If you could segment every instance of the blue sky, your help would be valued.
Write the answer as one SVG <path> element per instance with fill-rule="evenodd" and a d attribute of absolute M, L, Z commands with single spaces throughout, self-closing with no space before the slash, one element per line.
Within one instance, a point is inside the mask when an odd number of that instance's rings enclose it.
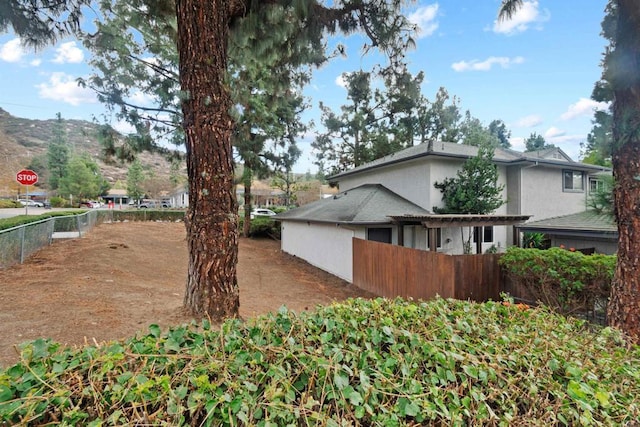
<path fill-rule="evenodd" d="M 600 63 L 606 42 L 600 35 L 606 0 L 529 0 L 511 22 L 496 22 L 499 0 L 445 0 L 434 2 L 421 0 L 411 5 L 406 11 L 422 30 L 416 39 L 417 47 L 407 55 L 411 72 L 424 71 L 423 95 L 432 100 L 441 85 L 460 99 L 461 111 L 468 110 L 486 125 L 493 119 L 503 119 L 512 134 L 511 143 L 515 149 L 523 149 L 523 140 L 533 132 L 540 134 L 577 160 L 580 152 L 580 143 L 586 141 L 595 109 L 607 108 L 590 99 L 592 88 L 601 75 Z M 16 116 L 34 119 L 52 119 L 59 111 L 65 119 L 90 119 L 105 112 L 91 91 L 77 87 L 75 78 L 88 76 L 92 70 L 85 65 L 89 55 L 76 40 L 68 39 L 35 53 L 23 48 L 13 34 L 0 35 L 0 107 Z M 353 36 L 341 41 L 347 45 L 348 58 L 338 58 L 315 72 L 313 82 L 305 91 L 313 108 L 305 115 L 319 123 L 317 105 L 321 101 L 336 109 L 346 102 L 346 91 L 342 85 L 341 74 L 366 68 L 380 57 L 362 57 L 360 49 L 361 37 Z M 316 171 L 309 144 L 313 137 L 310 133 L 299 141 L 304 154 L 295 168 L 296 172 Z M 125 132 L 127 127 L 113 121 L 113 125 Z"/>

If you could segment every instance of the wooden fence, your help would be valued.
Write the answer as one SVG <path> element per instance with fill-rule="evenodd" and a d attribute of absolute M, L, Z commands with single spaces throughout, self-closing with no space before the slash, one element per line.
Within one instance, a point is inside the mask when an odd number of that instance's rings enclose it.
<path fill-rule="evenodd" d="M 502 278 L 498 262 L 499 254 L 462 255 L 448 255 L 353 238 L 353 284 L 360 288 L 381 296 L 392 298 L 397 296 L 418 299 L 429 299 L 438 295 L 445 298 L 468 299 L 475 301 L 499 300 Z"/>

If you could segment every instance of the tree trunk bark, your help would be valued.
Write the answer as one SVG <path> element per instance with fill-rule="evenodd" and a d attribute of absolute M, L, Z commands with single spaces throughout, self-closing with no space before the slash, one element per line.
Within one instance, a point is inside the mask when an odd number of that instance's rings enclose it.
<path fill-rule="evenodd" d="M 616 270 L 607 312 L 609 325 L 623 329 L 635 342 L 640 342 L 640 100 L 640 12 L 636 0 L 617 0 L 617 22 L 615 46 L 611 59 L 607 64 L 614 93 L 613 112 L 613 171 L 615 180 L 614 205 L 619 234 Z"/>
<path fill-rule="evenodd" d="M 187 237 L 189 253 L 187 282 L 184 303 L 187 310 L 196 317 L 210 317 L 213 322 L 238 315 L 239 299 L 236 271 L 238 247 L 238 227 L 237 202 L 233 193 L 233 168 L 231 134 L 233 125 L 230 113 L 230 97 L 225 78 L 227 66 L 227 45 L 229 26 L 229 14 L 226 0 L 176 0 L 180 80 L 184 98 L 182 104 L 189 186 L 189 206 L 186 218 Z"/>

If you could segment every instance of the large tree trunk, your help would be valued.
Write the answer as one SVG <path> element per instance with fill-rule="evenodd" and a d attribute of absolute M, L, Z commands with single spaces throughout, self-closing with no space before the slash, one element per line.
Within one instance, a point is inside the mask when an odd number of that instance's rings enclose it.
<path fill-rule="evenodd" d="M 208 316 L 215 321 L 238 315 L 239 297 L 236 273 L 238 246 L 238 230 L 237 203 L 233 193 L 233 166 L 231 141 L 232 119 L 229 113 L 230 98 L 225 79 L 227 64 L 227 47 L 229 20 L 228 0 L 176 0 L 176 9 L 178 28 L 178 40 L 180 81 L 184 97 L 182 104 L 189 183 L 189 206 L 186 218 L 187 237 L 189 253 L 188 275 L 184 303 L 186 308 L 196 317 Z"/>
<path fill-rule="evenodd" d="M 616 270 L 607 312 L 609 324 L 621 329 L 631 336 L 636 342 L 640 342 L 640 11 L 636 0 L 618 0 L 615 49 L 608 64 L 608 70 L 614 91 L 613 116 L 613 168 L 615 180 L 614 203 L 619 235 Z"/>

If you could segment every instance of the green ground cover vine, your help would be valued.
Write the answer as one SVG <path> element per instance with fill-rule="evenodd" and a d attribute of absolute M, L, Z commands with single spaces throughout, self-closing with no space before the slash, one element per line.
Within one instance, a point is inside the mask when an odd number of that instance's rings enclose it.
<path fill-rule="evenodd" d="M 439 299 L 425 303 L 381 299 L 371 300 L 355 299 L 298 315 L 286 310 L 246 321 L 232 320 L 217 327 L 206 322 L 175 327 L 163 332 L 155 325 L 130 340 L 74 349 L 43 339 L 24 345 L 20 363 L 0 371 L 0 424 L 43 424 L 104 426 L 125 424 L 230 426 L 235 425 L 281 426 L 320 425 L 324 426 L 359 425 L 403 426 L 429 424 L 460 425 L 623 425 L 640 417 L 640 354 L 639 347 L 627 345 L 618 332 L 607 328 L 595 329 L 585 322 L 560 316 L 542 308 L 526 310 L 493 302 L 481 304 Z"/>

